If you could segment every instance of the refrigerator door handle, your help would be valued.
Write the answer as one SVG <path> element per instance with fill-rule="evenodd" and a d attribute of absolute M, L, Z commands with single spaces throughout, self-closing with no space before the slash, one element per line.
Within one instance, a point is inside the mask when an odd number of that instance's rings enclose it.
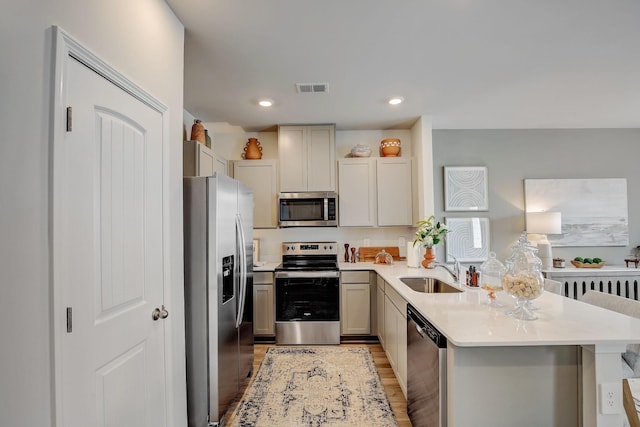
<path fill-rule="evenodd" d="M 236 328 L 239 328 L 244 314 L 244 309 L 246 294 L 247 266 L 245 238 L 244 231 L 242 227 L 242 220 L 239 214 L 236 217 L 236 232 L 240 246 L 239 260 L 240 276 L 238 306 L 236 324 Z"/>

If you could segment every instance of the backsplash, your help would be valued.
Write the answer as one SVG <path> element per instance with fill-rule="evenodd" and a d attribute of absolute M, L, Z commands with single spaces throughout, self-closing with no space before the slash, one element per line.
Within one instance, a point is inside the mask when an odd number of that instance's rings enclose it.
<path fill-rule="evenodd" d="M 331 241 L 337 242 L 339 259 L 343 259 L 344 255 L 343 244 L 348 243 L 350 247 L 373 246 L 398 246 L 402 257 L 406 256 L 406 242 L 413 242 L 415 229 L 408 227 L 362 228 L 331 227 L 307 228 L 254 229 L 254 239 L 260 239 L 260 261 L 281 262 L 281 243 L 286 242 L 310 241 L 314 242 Z"/>

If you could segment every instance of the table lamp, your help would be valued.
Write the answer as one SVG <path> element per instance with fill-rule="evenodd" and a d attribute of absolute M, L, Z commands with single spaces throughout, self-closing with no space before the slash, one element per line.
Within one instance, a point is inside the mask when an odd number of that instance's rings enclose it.
<path fill-rule="evenodd" d="M 528 212 L 525 214 L 526 220 L 526 230 L 528 234 L 536 234 L 540 236 L 537 241 L 538 253 L 538 257 L 542 260 L 542 269 L 548 269 L 552 267 L 553 263 L 553 259 L 551 245 L 547 238 L 547 234 L 562 234 L 561 219 L 561 212 Z"/>

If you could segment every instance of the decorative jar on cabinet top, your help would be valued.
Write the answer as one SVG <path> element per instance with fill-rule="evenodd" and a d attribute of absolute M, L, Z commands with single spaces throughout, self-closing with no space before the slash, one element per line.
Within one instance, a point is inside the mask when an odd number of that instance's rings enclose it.
<path fill-rule="evenodd" d="M 381 156 L 386 157 L 396 157 L 400 155 L 401 144 L 400 139 L 396 138 L 389 138 L 381 140 L 380 149 Z"/>
<path fill-rule="evenodd" d="M 190 137 L 192 141 L 196 141 L 206 146 L 205 128 L 200 119 L 195 119 L 192 128 Z"/>
<path fill-rule="evenodd" d="M 257 138 L 248 138 L 248 142 L 244 148 L 244 153 L 242 153 L 242 157 L 247 160 L 256 159 L 262 159 L 262 147 L 259 142 Z"/>

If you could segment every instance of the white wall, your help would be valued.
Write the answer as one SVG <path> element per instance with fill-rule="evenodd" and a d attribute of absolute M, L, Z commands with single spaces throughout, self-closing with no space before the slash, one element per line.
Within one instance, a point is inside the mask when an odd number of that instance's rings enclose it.
<path fill-rule="evenodd" d="M 184 369 L 182 319 L 182 191 L 181 169 L 183 58 L 184 28 L 163 0 L 113 0 L 105 2 L 63 0 L 3 2 L 0 18 L 0 130 L 0 235 L 2 239 L 0 246 L 0 426 L 53 426 L 51 315 L 49 209 L 50 185 L 49 149 L 52 51 L 52 25 L 58 25 L 78 41 L 168 107 L 169 136 L 175 143 L 170 152 L 169 200 L 171 229 L 167 238 L 170 262 L 169 268 L 173 321 L 171 328 L 176 351 L 168 354 L 173 386 L 170 391 L 176 403 L 168 408 L 171 426 L 186 425 L 184 394 Z"/>

